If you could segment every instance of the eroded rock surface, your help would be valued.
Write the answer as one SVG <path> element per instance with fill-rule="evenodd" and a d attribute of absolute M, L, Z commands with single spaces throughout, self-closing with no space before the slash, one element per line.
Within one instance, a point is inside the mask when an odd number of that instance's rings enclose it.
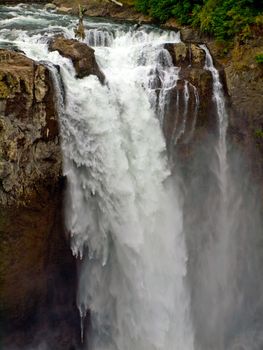
<path fill-rule="evenodd" d="M 106 80 L 104 75 L 100 69 L 95 59 L 94 50 L 87 45 L 76 40 L 72 39 L 67 39 L 62 36 L 56 36 L 51 42 L 49 47 L 50 51 L 57 51 L 63 56 L 67 58 L 71 59 L 76 71 L 76 76 L 79 78 L 83 78 L 90 75 L 96 75 L 102 84 Z"/>
<path fill-rule="evenodd" d="M 169 52 L 170 53 L 173 60 L 174 65 L 185 67 L 189 66 L 191 67 L 195 67 L 203 69 L 205 61 L 205 52 L 198 45 L 191 43 L 188 44 L 183 42 L 179 42 L 181 43 L 176 43 L 174 44 L 170 43 L 165 45 L 165 47 Z"/>
<path fill-rule="evenodd" d="M 50 330 L 60 338 L 62 331 L 74 340 L 74 322 L 78 323 L 76 310 L 73 304 L 75 300 L 76 266 L 67 241 L 63 223 L 62 210 L 64 181 L 62 175 L 62 157 L 59 139 L 58 119 L 55 106 L 55 94 L 50 74 L 46 67 L 29 59 L 20 53 L 0 49 L 0 196 L 0 317 L 3 346 L 23 348 L 34 340 L 35 330 L 43 329 L 46 336 Z M 65 349 L 53 340 L 51 348 Z"/>
<path fill-rule="evenodd" d="M 0 49 L 1 64 L 0 69 L 0 205 L 14 205 L 26 204 L 36 197 L 40 188 L 48 188 L 57 184 L 61 175 L 61 167 L 62 161 L 58 133 L 58 122 L 53 101 L 54 92 L 48 70 L 43 65 L 37 64 L 21 54 Z"/>
<path fill-rule="evenodd" d="M 255 178 L 262 183 L 263 169 L 263 79 L 263 65 L 256 62 L 256 55 L 263 52 L 263 37 L 261 33 L 246 43 L 237 43 L 231 53 L 231 59 L 225 65 L 226 86 L 231 100 L 231 111 L 229 123 L 229 135 L 236 145 L 241 146 L 251 164 L 251 167 Z"/>
<path fill-rule="evenodd" d="M 212 73 L 204 68 L 205 62 L 205 52 L 197 44 L 180 42 L 175 44 L 168 43 L 164 46 L 169 52 L 172 58 L 174 65 L 180 68 L 179 75 L 179 79 L 175 87 L 171 92 L 164 125 L 164 132 L 168 145 L 174 137 L 177 144 L 181 144 L 187 147 L 187 144 L 198 134 L 215 130 L 216 123 L 215 106 L 212 99 L 213 89 Z M 180 130 L 180 136 L 174 134 L 175 129 Z"/>

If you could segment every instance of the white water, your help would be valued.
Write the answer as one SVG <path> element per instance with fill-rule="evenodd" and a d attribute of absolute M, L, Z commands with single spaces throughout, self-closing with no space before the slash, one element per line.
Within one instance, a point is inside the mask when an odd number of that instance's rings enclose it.
<path fill-rule="evenodd" d="M 86 79 L 81 87 L 84 95 L 80 98 L 79 81 L 69 100 L 74 101 L 68 114 L 73 116 L 73 121 L 68 121 L 73 129 L 73 135 L 78 135 L 77 143 L 68 134 L 66 173 L 71 185 L 71 207 L 68 212 L 69 221 L 68 225 L 73 237 L 73 249 L 76 254 L 84 255 L 81 268 L 78 301 L 83 318 L 88 308 L 91 313 L 92 330 L 89 336 L 89 345 L 91 349 L 145 350 L 178 348 L 188 350 L 193 349 L 193 336 L 189 314 L 189 300 L 184 281 L 186 274 L 186 253 L 182 223 L 182 213 L 177 192 L 169 179 L 169 170 L 165 162 L 165 146 L 159 122 L 155 114 L 156 109 L 151 88 L 153 73 L 157 72 L 166 89 L 166 77 L 170 78 L 170 65 L 165 63 L 166 53 L 159 45 L 170 38 L 149 35 L 142 31 L 117 36 L 110 48 L 100 47 L 96 52 L 98 60 L 104 69 L 109 88 L 101 86 L 96 78 Z M 73 109 L 81 102 L 76 115 Z M 160 55 L 164 60 L 164 64 L 158 61 Z M 162 68 L 168 66 L 167 70 Z"/>
<path fill-rule="evenodd" d="M 214 198 L 212 198 L 211 206 L 208 210 L 207 214 L 211 223 L 212 231 L 209 236 L 203 260 L 206 265 L 203 272 L 207 285 L 206 295 L 208 295 L 207 302 L 210 306 L 209 313 L 208 329 L 214 337 L 214 343 L 216 347 L 223 350 L 225 346 L 228 320 L 232 315 L 234 305 L 239 302 L 236 298 L 237 292 L 235 283 L 237 271 L 237 245 L 235 232 L 240 213 L 240 193 L 235 193 L 236 189 L 229 174 L 227 152 L 227 136 L 228 116 L 225 104 L 225 99 L 222 84 L 221 84 L 218 70 L 214 66 L 212 57 L 208 49 L 204 44 L 199 46 L 206 52 L 205 68 L 211 72 L 213 80 L 213 98 L 215 105 L 217 114 L 218 134 L 218 140 L 215 145 L 215 156 L 210 165 L 216 180 L 214 194 Z"/>
<path fill-rule="evenodd" d="M 91 313 L 92 331 L 89 335 L 89 345 L 91 349 L 146 350 L 175 348 L 189 350 L 193 348 L 193 337 L 189 315 L 189 301 L 184 282 L 186 274 L 186 254 L 182 223 L 182 214 L 178 198 L 178 194 L 169 181 L 169 171 L 165 162 L 165 146 L 148 87 L 153 72 L 160 71 L 164 80 L 169 73 L 163 69 L 157 58 L 165 53 L 159 45 L 170 38 L 148 35 L 142 31 L 118 36 L 113 42 L 110 48 L 101 47 L 97 49 L 96 54 L 107 78 L 108 87 L 100 85 L 97 79 L 93 77 L 80 82 L 70 82 L 71 89 L 70 94 L 71 107 L 67 112 L 71 117 L 63 134 L 67 156 L 65 171 L 70 183 L 70 199 L 71 205 L 68 211 L 68 227 L 72 234 L 74 253 L 85 256 L 81 267 L 78 300 L 80 311 L 83 317 L 88 309 Z M 72 133 L 64 135 L 70 128 Z"/>
<path fill-rule="evenodd" d="M 225 105 L 225 99 L 222 84 L 221 84 L 218 70 L 214 66 L 212 57 L 208 49 L 204 44 L 199 46 L 205 51 L 206 55 L 205 68 L 211 72 L 213 80 L 213 96 L 216 106 L 218 118 L 218 123 L 219 137 L 217 153 L 219 160 L 219 174 L 220 188 L 222 193 L 223 201 L 225 201 L 227 195 L 226 191 L 227 187 L 227 155 L 226 136 L 228 124 L 228 116 Z"/>
<path fill-rule="evenodd" d="M 179 188 L 171 177 L 166 157 L 165 144 L 161 129 L 165 105 L 169 96 L 169 92 L 175 85 L 178 78 L 178 69 L 172 66 L 170 55 L 162 46 L 165 42 L 179 42 L 179 34 L 142 29 L 137 31 L 119 29 L 112 32 L 94 29 L 88 32 L 87 41 L 95 46 L 97 60 L 106 76 L 107 84 L 103 87 L 94 75 L 78 81 L 71 63 L 56 52 L 48 53 L 46 36 L 52 34 L 52 27 L 45 34 L 31 34 L 30 38 L 25 29 L 12 32 L 12 42 L 29 56 L 35 59 L 48 61 L 60 66 L 66 94 L 65 111 L 61 110 L 61 130 L 64 155 L 64 173 L 67 177 L 69 190 L 66 211 L 67 227 L 72 237 L 72 249 L 74 254 L 82 259 L 80 270 L 78 293 L 78 305 L 82 319 L 82 335 L 85 340 L 85 315 L 89 309 L 91 317 L 91 326 L 87 337 L 89 350 L 192 350 L 194 341 L 189 306 L 190 301 L 185 283 L 187 259 Z M 69 38 L 72 34 L 72 29 L 65 29 L 57 25 L 53 30 L 64 32 Z M 2 40 L 9 40 L 10 33 L 3 29 Z M 34 18 L 27 23 L 32 26 Z M 18 20 L 23 22 L 21 15 Z"/>

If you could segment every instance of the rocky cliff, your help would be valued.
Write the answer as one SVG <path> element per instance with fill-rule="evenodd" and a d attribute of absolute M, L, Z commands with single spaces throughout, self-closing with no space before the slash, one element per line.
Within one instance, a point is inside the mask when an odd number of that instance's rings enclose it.
<path fill-rule="evenodd" d="M 262 33 L 248 40 L 244 43 L 236 42 L 228 61 L 224 63 L 224 70 L 226 78 L 226 85 L 228 93 L 230 97 L 231 105 L 231 109 L 229 131 L 229 136 L 235 144 L 242 147 L 242 151 L 246 154 L 250 162 L 250 166 L 255 177 L 261 184 L 263 173 L 263 82 L 263 64 L 257 63 L 255 57 L 259 54 L 263 52 L 263 38 Z"/>
<path fill-rule="evenodd" d="M 1 327 L 4 344 L 15 343 L 21 347 L 34 338 L 34 328 L 46 330 L 45 335 L 52 331 L 52 337 L 59 337 L 58 322 L 64 325 L 64 336 L 72 338 L 67 344 L 74 342 L 74 318 L 77 324 L 77 316 L 73 304 L 75 297 L 75 261 L 70 252 L 63 225 L 62 210 L 63 191 L 62 164 L 62 157 L 59 139 L 59 128 L 54 99 L 54 91 L 51 77 L 46 67 L 27 58 L 22 53 L 0 50 L 0 219 L 0 305 Z M 69 327 L 69 332 L 65 332 L 65 327 Z M 42 327 L 36 327 L 40 321 Z M 7 336 L 12 333 L 12 340 Z"/>

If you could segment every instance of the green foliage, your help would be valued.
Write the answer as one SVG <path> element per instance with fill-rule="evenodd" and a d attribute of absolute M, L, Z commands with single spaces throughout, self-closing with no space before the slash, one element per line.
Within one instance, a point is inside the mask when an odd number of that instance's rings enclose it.
<path fill-rule="evenodd" d="M 259 26 L 263 27 L 263 13 L 258 15 L 255 17 L 255 24 Z"/>
<path fill-rule="evenodd" d="M 263 53 L 256 55 L 255 58 L 256 62 L 260 64 L 263 64 Z"/>
<path fill-rule="evenodd" d="M 263 133 L 262 129 L 257 129 L 255 132 L 255 136 L 258 138 L 262 139 L 263 137 Z"/>
<path fill-rule="evenodd" d="M 148 14 L 150 8 L 149 1 L 150 0 L 136 0 L 135 3 L 135 8 L 139 11 L 145 14 Z"/>
<path fill-rule="evenodd" d="M 137 10 L 150 15 L 162 22 L 166 20 L 171 17 L 175 17 L 180 23 L 185 24 L 189 24 L 191 21 L 191 16 L 194 5 L 198 3 L 202 3 L 202 0 L 135 0 L 135 5 Z"/>
<path fill-rule="evenodd" d="M 231 39 L 237 34 L 241 35 L 241 39 L 247 39 L 251 34 L 251 25 L 263 25 L 263 2 L 256 0 L 135 0 L 135 5 L 138 10 L 144 13 L 152 16 L 161 22 L 163 22 L 171 17 L 175 17 L 178 22 L 182 24 L 190 24 L 200 28 L 201 31 L 212 35 L 217 39 L 223 41 Z"/>
<path fill-rule="evenodd" d="M 254 23 L 255 17 L 259 10 L 253 4 L 254 0 L 207 0 L 204 5 L 200 10 L 195 12 L 195 17 L 193 23 L 194 24 L 199 26 L 202 32 L 213 34 L 218 40 L 227 40 L 233 37 L 237 34 L 242 34 L 246 39 L 250 34 L 250 25 Z"/>

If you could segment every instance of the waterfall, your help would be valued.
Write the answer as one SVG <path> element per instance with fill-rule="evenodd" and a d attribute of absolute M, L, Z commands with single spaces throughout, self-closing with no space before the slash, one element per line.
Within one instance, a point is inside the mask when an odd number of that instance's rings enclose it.
<path fill-rule="evenodd" d="M 195 160 L 191 166 L 193 177 L 187 185 L 189 195 L 184 209 L 187 214 L 185 225 L 189 239 L 188 244 L 191 253 L 190 270 L 190 278 L 192 282 L 192 301 L 193 321 L 196 328 L 196 336 L 197 348 L 223 350 L 242 346 L 246 349 L 257 349 L 258 335 L 248 348 L 246 344 L 246 335 L 251 339 L 252 317 L 255 312 L 256 302 L 251 299 L 251 295 L 257 294 L 251 286 L 253 274 L 257 275 L 258 263 L 258 253 L 256 245 L 260 235 L 260 229 L 256 227 L 261 221 L 254 190 L 248 187 L 248 174 L 243 165 L 243 160 L 232 146 L 229 151 L 227 143 L 227 136 L 228 116 L 224 94 L 218 71 L 214 66 L 210 52 L 205 45 L 199 45 L 206 52 L 205 69 L 210 70 L 213 80 L 213 99 L 214 103 L 217 129 L 217 135 L 211 135 L 196 152 Z M 241 335 L 233 342 L 237 334 Z M 262 288 L 261 283 L 258 283 L 258 288 Z"/>
<path fill-rule="evenodd" d="M 74 253 L 82 258 L 78 296 L 78 304 L 83 321 L 88 310 L 91 318 L 87 340 L 90 349 L 138 350 L 171 349 L 175 346 L 182 350 L 193 350 L 193 335 L 189 312 L 189 299 L 185 284 L 187 255 L 185 246 L 179 190 L 174 184 L 165 160 L 165 145 L 156 111 L 162 109 L 167 81 L 174 84 L 174 80 L 169 73 L 172 69 L 169 59 L 161 44 L 169 39 L 139 31 L 117 36 L 110 47 L 101 46 L 96 50 L 97 58 L 107 78 L 107 86 L 101 86 L 94 76 L 77 83 L 72 77 L 67 83 L 69 104 L 67 111 L 66 127 L 62 126 L 66 162 L 65 170 L 70 186 L 67 225 L 72 235 L 72 246 Z M 159 81 L 160 99 L 152 99 L 155 80 Z"/>
<path fill-rule="evenodd" d="M 211 71 L 213 82 L 213 99 L 217 116 L 218 136 L 215 142 L 213 140 L 211 156 L 206 155 L 210 173 L 206 181 L 206 194 L 202 194 L 201 206 L 204 207 L 205 213 L 200 212 L 197 225 L 193 228 L 194 232 L 200 232 L 199 242 L 199 246 L 204 239 L 204 242 L 199 249 L 196 263 L 199 267 L 199 270 L 194 272 L 196 275 L 196 288 L 200 290 L 194 292 L 195 296 L 193 302 L 196 303 L 197 313 L 198 333 L 205 333 L 205 348 L 225 349 L 225 337 L 227 333 L 228 321 L 229 316 L 232 312 L 232 308 L 235 302 L 234 298 L 235 292 L 234 277 L 236 258 L 236 251 L 233 247 L 233 228 L 237 219 L 234 212 L 239 202 L 233 205 L 232 200 L 230 175 L 228 169 L 226 138 L 228 119 L 227 111 L 226 111 L 224 94 L 218 71 L 215 67 L 210 53 L 208 49 L 204 44 L 199 47 L 205 51 L 206 56 L 204 69 Z M 204 310 L 204 304 L 209 310 L 208 314 Z M 196 187 L 196 191 L 200 193 L 200 189 Z M 203 220 L 199 220 L 203 215 Z M 208 147 L 212 147 L 210 143 Z"/>
<path fill-rule="evenodd" d="M 52 28 L 43 36 L 38 33 L 29 36 L 26 32 L 17 31 L 15 43 L 30 57 L 60 66 L 60 72 L 65 92 L 65 102 L 59 94 L 58 103 L 64 160 L 64 171 L 68 184 L 66 207 L 66 226 L 71 235 L 72 252 L 80 261 L 79 281 L 77 301 L 81 317 L 82 339 L 88 348 L 94 350 L 167 350 L 176 347 L 181 350 L 193 350 L 194 338 L 190 314 L 190 300 L 186 284 L 187 260 L 182 213 L 181 193 L 168 165 L 162 127 L 166 105 L 169 100 L 169 93 L 176 85 L 179 69 L 173 66 L 169 52 L 162 47 L 168 42 L 180 42 L 179 33 L 165 32 L 142 27 L 138 31 L 132 28 L 107 31 L 95 27 L 87 31 L 87 42 L 94 45 L 97 60 L 106 77 L 106 85 L 101 85 L 96 76 L 76 80 L 72 63 L 55 52 L 49 52 L 47 47 Z M 69 37 L 73 35 L 73 29 L 55 26 L 55 32 L 62 32 Z M 50 66 L 57 90 L 61 86 L 55 69 Z M 2 38 L 9 37 L 9 32 L 3 31 Z M 187 84 L 184 96 L 188 99 Z"/>
<path fill-rule="evenodd" d="M 204 68 L 210 71 L 212 75 L 213 81 L 213 98 L 215 102 L 218 118 L 218 123 L 219 139 L 218 144 L 217 153 L 219 160 L 219 174 L 218 178 L 220 183 L 220 187 L 222 194 L 222 200 L 225 201 L 227 186 L 227 153 L 226 138 L 228 122 L 228 116 L 225 105 L 225 99 L 222 84 L 221 84 L 218 70 L 214 66 L 212 57 L 206 45 L 199 45 L 206 53 L 205 66 Z M 223 204 L 224 208 L 226 206 Z"/>
<path fill-rule="evenodd" d="M 33 6 L 20 5 L 14 8 L 4 7 L 0 15 L 0 39 L 2 44 L 23 50 L 27 56 L 44 63 L 51 71 L 56 89 L 64 164 L 64 174 L 67 178 L 66 227 L 71 236 L 71 248 L 79 263 L 79 276 L 77 302 L 81 318 L 81 337 L 86 350 L 233 350 L 242 347 L 246 350 L 258 350 L 263 343 L 260 322 L 254 327 L 255 321 L 263 312 L 260 250 L 262 219 L 259 212 L 256 194 L 239 157 L 227 143 L 228 118 L 223 88 L 209 51 L 205 45 L 199 45 L 206 53 L 205 69 L 211 72 L 213 80 L 213 98 L 216 116 L 217 134 L 204 137 L 200 126 L 193 149 L 186 147 L 191 159 L 186 166 L 175 159 L 175 174 L 171 172 L 169 155 L 177 144 L 187 144 L 195 132 L 200 101 L 197 88 L 188 81 L 179 79 L 181 69 L 175 66 L 164 44 L 181 42 L 179 33 L 160 30 L 150 26 L 135 27 L 129 24 L 119 24 L 96 19 L 85 20 L 86 42 L 95 49 L 96 60 L 106 77 L 106 84 L 102 86 L 95 75 L 76 80 L 72 63 L 55 52 L 48 52 L 48 43 L 53 34 L 62 34 L 69 38 L 73 38 L 76 21 L 72 16 L 50 13 Z M 169 132 L 169 141 L 165 142 L 163 133 L 166 126 Z M 165 125 L 168 113 L 171 118 L 169 126 Z M 179 172 L 185 166 L 188 170 Z"/>

